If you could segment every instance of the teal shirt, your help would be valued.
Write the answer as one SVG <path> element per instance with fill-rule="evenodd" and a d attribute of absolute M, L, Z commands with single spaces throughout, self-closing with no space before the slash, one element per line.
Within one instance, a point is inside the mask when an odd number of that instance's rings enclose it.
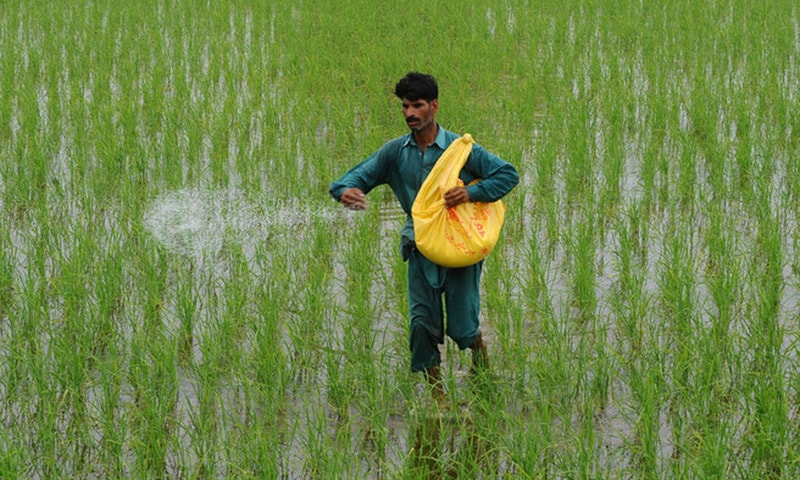
<path fill-rule="evenodd" d="M 386 143 L 376 152 L 352 168 L 339 179 L 331 183 L 329 192 L 337 201 L 347 188 L 358 188 L 366 194 L 379 185 L 388 184 L 394 193 L 407 216 L 407 220 L 401 232 L 402 245 L 415 239 L 411 214 L 412 205 L 423 182 L 443 152 L 459 135 L 440 127 L 435 141 L 422 152 L 410 133 Z M 491 202 L 499 200 L 514 188 L 519 181 L 519 175 L 513 165 L 490 153 L 475 142 L 472 150 L 459 176 L 465 185 L 477 178 L 483 179 L 467 188 L 471 202 Z"/>

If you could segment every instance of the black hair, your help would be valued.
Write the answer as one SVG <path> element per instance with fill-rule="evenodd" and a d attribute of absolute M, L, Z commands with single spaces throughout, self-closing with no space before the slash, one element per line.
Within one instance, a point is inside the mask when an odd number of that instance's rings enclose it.
<path fill-rule="evenodd" d="M 421 99 L 425 100 L 429 102 L 438 98 L 438 84 L 433 76 L 416 72 L 409 72 L 395 85 L 395 95 L 401 99 L 407 99 L 411 101 L 415 101 Z"/>

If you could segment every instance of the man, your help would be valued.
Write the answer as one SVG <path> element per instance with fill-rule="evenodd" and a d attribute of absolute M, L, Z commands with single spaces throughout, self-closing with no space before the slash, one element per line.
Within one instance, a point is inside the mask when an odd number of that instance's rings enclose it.
<path fill-rule="evenodd" d="M 439 345 L 444 343 L 444 334 L 453 339 L 460 349 L 471 348 L 473 355 L 473 371 L 489 368 L 487 346 L 479 328 L 480 299 L 479 293 L 482 262 L 465 268 L 446 268 L 432 263 L 415 248 L 413 222 L 411 214 L 412 206 L 421 185 L 442 153 L 459 135 L 441 128 L 434 119 L 439 107 L 437 82 L 432 76 L 411 71 L 395 85 L 395 95 L 401 100 L 404 119 L 412 132 L 385 144 L 375 153 L 354 167 L 330 185 L 330 194 L 348 208 L 359 210 L 367 208 L 366 195 L 377 186 L 388 183 L 408 217 L 401 233 L 401 252 L 408 265 L 408 296 L 410 316 L 410 335 L 411 367 L 413 372 L 422 371 L 433 388 L 434 397 L 443 405 L 445 394 L 441 381 Z M 460 174 L 465 186 L 475 179 L 482 179 L 471 186 L 453 188 L 444 193 L 445 208 L 451 208 L 465 202 L 492 202 L 500 199 L 515 187 L 519 180 L 516 168 L 474 143 L 472 151 Z M 442 296 L 447 316 L 446 328 L 444 324 Z"/>

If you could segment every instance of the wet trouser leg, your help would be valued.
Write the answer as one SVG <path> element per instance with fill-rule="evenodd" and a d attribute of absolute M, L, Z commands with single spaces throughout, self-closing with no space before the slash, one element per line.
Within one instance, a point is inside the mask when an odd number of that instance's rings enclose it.
<path fill-rule="evenodd" d="M 443 343 L 445 334 L 454 340 L 461 349 L 469 348 L 479 333 L 479 313 L 480 309 L 479 292 L 482 262 L 469 267 L 453 269 L 436 266 L 415 250 L 410 254 L 408 262 L 408 295 L 410 318 L 410 343 L 412 372 L 422 371 L 439 365 L 441 361 L 439 345 Z M 444 314 L 445 310 L 447 317 L 446 328 Z M 444 295 L 444 306 L 441 300 Z"/>

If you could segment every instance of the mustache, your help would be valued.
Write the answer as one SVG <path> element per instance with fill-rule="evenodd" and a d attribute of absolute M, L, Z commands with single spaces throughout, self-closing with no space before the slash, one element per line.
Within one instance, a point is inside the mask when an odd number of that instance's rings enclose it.
<path fill-rule="evenodd" d="M 406 120 L 407 123 L 413 121 L 420 121 L 420 119 L 416 117 L 407 117 Z"/>

